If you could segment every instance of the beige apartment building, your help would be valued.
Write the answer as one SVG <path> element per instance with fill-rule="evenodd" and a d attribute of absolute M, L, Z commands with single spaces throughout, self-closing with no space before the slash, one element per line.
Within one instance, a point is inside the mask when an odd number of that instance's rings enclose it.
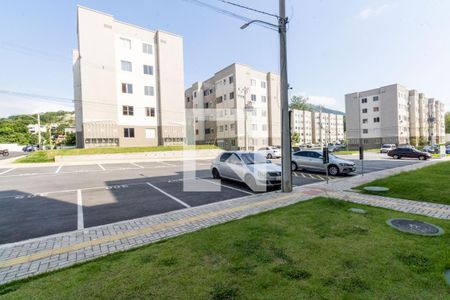
<path fill-rule="evenodd" d="M 352 93 L 345 96 L 346 102 L 346 115 L 347 137 L 349 145 L 353 146 L 362 145 L 369 147 L 378 147 L 382 144 L 386 143 L 391 144 L 409 144 L 416 145 L 428 143 L 433 144 L 444 143 L 445 137 L 445 124 L 444 120 L 445 108 L 443 103 L 415 90 L 410 90 L 403 86 L 398 84 L 394 84 L 375 89 L 359 92 Z"/>
<path fill-rule="evenodd" d="M 144 146 L 184 144 L 185 126 L 183 40 L 181 36 L 161 31 L 154 31 L 115 20 L 113 16 L 82 7 L 78 7 L 77 22 L 78 48 L 73 51 L 73 70 L 77 147 Z"/>
<path fill-rule="evenodd" d="M 195 83 L 185 91 L 185 99 L 187 127 L 187 139 L 190 144 L 214 144 L 227 149 L 255 150 L 263 146 L 281 144 L 280 119 L 281 115 L 280 98 L 279 76 L 273 73 L 257 71 L 245 65 L 235 63 L 213 74 L 214 76 L 204 81 Z"/>
<path fill-rule="evenodd" d="M 314 111 L 293 110 L 291 114 L 291 128 L 292 132 L 297 132 L 300 136 L 300 145 L 306 145 L 317 144 L 324 145 L 330 143 L 342 142 L 345 138 L 344 129 L 344 115 Z"/>

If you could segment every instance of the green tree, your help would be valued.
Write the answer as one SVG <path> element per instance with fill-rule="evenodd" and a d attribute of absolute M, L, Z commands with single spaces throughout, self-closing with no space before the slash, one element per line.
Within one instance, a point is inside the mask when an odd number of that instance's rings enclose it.
<path fill-rule="evenodd" d="M 306 97 L 300 96 L 293 96 L 291 99 L 289 107 L 291 109 L 312 111 L 311 105 L 307 102 L 310 100 Z"/>
<path fill-rule="evenodd" d="M 69 133 L 66 135 L 65 144 L 65 145 L 72 146 L 76 144 L 76 134 L 74 133 Z"/>
<path fill-rule="evenodd" d="M 292 135 L 291 140 L 292 144 L 295 145 L 299 144 L 300 140 L 300 134 L 298 132 L 294 132 Z"/>
<path fill-rule="evenodd" d="M 445 129 L 446 127 L 445 132 L 448 134 L 450 134 L 450 112 L 447 112 L 445 115 Z"/>

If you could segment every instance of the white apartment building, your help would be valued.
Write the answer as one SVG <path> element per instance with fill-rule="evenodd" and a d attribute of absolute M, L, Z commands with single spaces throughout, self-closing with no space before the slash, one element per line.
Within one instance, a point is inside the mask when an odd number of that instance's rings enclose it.
<path fill-rule="evenodd" d="M 398 84 L 395 84 L 370 90 L 348 94 L 345 96 L 346 102 L 346 115 L 347 137 L 349 145 L 356 146 L 361 144 L 367 147 L 378 147 L 382 144 L 386 143 L 393 144 L 411 144 L 416 145 L 428 143 L 443 143 L 445 138 L 445 125 L 444 119 L 445 109 L 444 104 L 439 101 L 432 98 L 427 98 L 424 93 L 420 93 L 415 90 L 410 90 Z"/>
<path fill-rule="evenodd" d="M 38 134 L 39 130 L 39 125 L 37 124 L 31 124 L 27 125 L 28 132 L 32 134 Z M 41 133 L 45 133 L 49 130 L 48 129 L 47 125 L 40 125 L 40 131 Z"/>
<path fill-rule="evenodd" d="M 298 132 L 300 136 L 300 145 L 318 144 L 322 145 L 330 143 L 334 143 L 343 141 L 345 137 L 344 130 L 344 119 L 343 115 L 337 114 L 313 111 L 314 112 L 299 110 L 293 110 L 291 114 L 291 132 Z"/>
<path fill-rule="evenodd" d="M 185 129 L 183 50 L 183 38 L 174 34 L 151 30 L 115 20 L 113 16 L 82 7 L 78 7 L 77 23 L 78 47 L 73 53 L 74 92 L 77 147 L 136 146 L 171 145 L 184 143 Z"/>
<path fill-rule="evenodd" d="M 185 101 L 187 117 L 188 138 L 189 143 L 204 144 L 215 144 L 226 149 L 242 149 L 255 150 L 263 146 L 281 144 L 280 119 L 281 115 L 280 102 L 279 76 L 273 73 L 256 71 L 247 66 L 235 63 L 219 71 L 212 77 L 202 82 L 197 82 L 185 91 Z"/>

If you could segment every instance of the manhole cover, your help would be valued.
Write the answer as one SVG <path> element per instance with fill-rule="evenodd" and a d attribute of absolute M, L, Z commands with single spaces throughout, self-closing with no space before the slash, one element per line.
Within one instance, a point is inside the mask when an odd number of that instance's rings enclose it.
<path fill-rule="evenodd" d="M 349 211 L 356 213 L 362 214 L 366 214 L 367 212 L 366 210 L 358 208 L 350 208 Z"/>
<path fill-rule="evenodd" d="M 389 188 L 384 187 L 372 186 L 363 187 L 365 188 L 363 189 L 367 191 L 378 192 L 384 192 L 389 191 Z"/>
<path fill-rule="evenodd" d="M 404 219 L 391 219 L 387 221 L 390 226 L 400 231 L 413 234 L 431 236 L 435 236 L 443 234 L 445 232 L 439 227 L 431 224 L 416 220 Z"/>
<path fill-rule="evenodd" d="M 450 285 L 450 269 L 447 269 L 444 274 L 445 279 L 448 285 Z"/>

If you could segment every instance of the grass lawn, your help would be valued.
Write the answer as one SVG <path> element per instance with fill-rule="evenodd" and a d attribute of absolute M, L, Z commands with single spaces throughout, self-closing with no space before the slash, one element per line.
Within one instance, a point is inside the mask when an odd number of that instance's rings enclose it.
<path fill-rule="evenodd" d="M 359 154 L 359 151 L 348 150 L 350 151 L 342 150 L 344 151 L 339 151 L 333 152 L 333 154 L 340 155 L 346 155 Z M 364 152 L 379 153 L 380 149 L 365 149 Z"/>
<path fill-rule="evenodd" d="M 390 188 L 390 191 L 386 192 L 378 193 L 363 191 L 364 193 L 377 194 L 389 197 L 394 197 L 429 202 L 445 204 L 450 205 L 450 162 L 443 162 L 414 171 L 404 172 L 393 176 L 378 180 L 356 187 L 356 189 L 361 189 L 365 186 L 381 186 Z"/>
<path fill-rule="evenodd" d="M 450 222 L 322 198 L 313 200 L 216 226 L 129 251 L 115 254 L 86 263 L 30 279 L 0 286 L 0 297 L 15 299 L 82 299 L 93 298 L 188 299 L 445 299 L 450 295 L 450 287 L 445 283 L 443 271 L 450 266 Z M 396 231 L 386 224 L 386 220 L 395 217 L 402 217 L 418 219 L 436 224 L 446 231 L 444 235 L 436 237 L 415 236 Z M 349 207 L 361 207 L 369 212 L 364 215 L 348 212 Z"/>
<path fill-rule="evenodd" d="M 29 154 L 25 157 L 19 159 L 14 162 L 18 163 L 31 163 L 50 162 L 54 162 L 55 156 L 78 155 L 103 154 L 126 153 L 146 152 L 169 151 L 174 151 L 186 149 L 221 149 L 217 147 L 212 145 L 198 145 L 196 146 L 189 146 L 185 147 L 181 146 L 164 146 L 142 147 L 126 147 L 104 148 L 79 148 L 63 149 L 43 151 L 36 151 Z"/>

